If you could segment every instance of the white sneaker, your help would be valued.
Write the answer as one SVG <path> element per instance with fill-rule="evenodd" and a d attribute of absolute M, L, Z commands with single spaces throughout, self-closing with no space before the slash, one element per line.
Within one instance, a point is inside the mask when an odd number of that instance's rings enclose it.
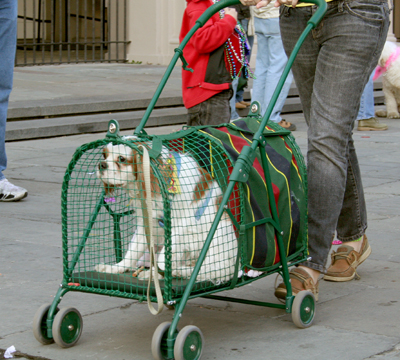
<path fill-rule="evenodd" d="M 26 197 L 28 194 L 27 190 L 21 187 L 16 186 L 10 183 L 7 179 L 4 179 L 0 181 L 0 202 L 5 202 L 18 201 Z"/>

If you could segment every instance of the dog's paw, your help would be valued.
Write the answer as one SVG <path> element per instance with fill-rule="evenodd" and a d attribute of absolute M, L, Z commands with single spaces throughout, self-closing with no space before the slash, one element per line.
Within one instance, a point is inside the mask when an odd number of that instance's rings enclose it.
<path fill-rule="evenodd" d="M 388 112 L 387 117 L 388 118 L 392 119 L 396 119 L 400 118 L 400 114 L 397 112 Z"/>
<path fill-rule="evenodd" d="M 181 268 L 177 268 L 172 271 L 172 276 L 174 277 L 187 279 L 190 278 L 191 275 L 193 271 L 193 268 L 185 267 L 179 267 Z"/>
<path fill-rule="evenodd" d="M 95 266 L 95 271 L 100 272 L 107 272 L 106 269 L 107 265 L 103 264 L 99 264 Z"/>
<path fill-rule="evenodd" d="M 99 264 L 95 266 L 95 271 L 105 273 L 112 273 L 116 274 L 120 273 L 124 273 L 126 270 L 125 268 L 117 266 L 103 264 Z"/>
<path fill-rule="evenodd" d="M 377 117 L 381 117 L 386 118 L 387 116 L 387 111 L 385 110 L 377 110 L 375 113 L 375 114 Z"/>
<path fill-rule="evenodd" d="M 137 277 L 141 280 L 148 280 L 150 277 L 150 270 L 144 270 L 139 273 Z M 153 273 L 152 277 L 155 278 L 157 275 L 159 280 L 161 280 L 165 278 L 160 274 L 159 273 L 154 271 L 154 269 L 152 269 Z"/>

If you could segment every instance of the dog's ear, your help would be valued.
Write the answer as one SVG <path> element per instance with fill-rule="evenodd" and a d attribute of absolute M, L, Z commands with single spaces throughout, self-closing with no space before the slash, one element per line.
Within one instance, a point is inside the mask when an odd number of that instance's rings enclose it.
<path fill-rule="evenodd" d="M 143 156 L 141 155 L 136 151 L 134 151 L 134 156 L 133 167 L 134 175 L 138 183 L 138 185 L 143 197 L 146 198 L 146 190 L 144 176 L 143 160 Z M 152 192 L 161 193 L 160 184 L 159 186 L 159 181 L 152 170 L 151 166 L 150 168 L 150 176 L 151 190 Z M 144 144 L 141 145 L 145 146 Z"/>
<path fill-rule="evenodd" d="M 138 180 L 139 172 L 138 164 L 142 161 L 141 160 L 139 153 L 135 149 L 131 149 L 132 151 L 132 169 L 133 175 L 136 181 Z"/>

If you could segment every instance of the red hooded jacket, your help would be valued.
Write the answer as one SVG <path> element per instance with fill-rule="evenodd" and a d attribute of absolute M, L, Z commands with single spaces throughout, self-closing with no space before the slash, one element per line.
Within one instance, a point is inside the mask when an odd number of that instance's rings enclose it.
<path fill-rule="evenodd" d="M 228 38 L 232 35 L 237 22 L 232 16 L 228 15 L 221 19 L 217 13 L 201 28 L 193 35 L 183 50 L 184 57 L 188 63 L 188 67 L 194 69 L 193 73 L 182 69 L 182 85 L 183 101 L 186 108 L 190 108 L 206 100 L 222 91 L 230 88 L 232 79 L 227 69 L 225 61 L 224 45 Z M 204 12 L 209 7 L 214 3 L 210 0 L 187 0 L 187 6 L 184 13 L 180 35 L 180 43 L 195 24 L 197 20 Z"/>

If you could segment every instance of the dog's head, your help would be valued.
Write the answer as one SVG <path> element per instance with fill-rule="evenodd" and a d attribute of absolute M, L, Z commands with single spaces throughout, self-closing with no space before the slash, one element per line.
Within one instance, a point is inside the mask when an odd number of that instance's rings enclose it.
<path fill-rule="evenodd" d="M 394 42 L 386 41 L 382 52 L 378 63 L 379 66 L 384 67 L 389 58 L 396 50 L 397 46 Z"/>
<path fill-rule="evenodd" d="M 123 145 L 114 145 L 110 143 L 103 148 L 102 155 L 103 159 L 99 162 L 97 172 L 97 177 L 104 183 L 106 194 L 111 193 L 114 187 L 121 187 L 128 191 L 133 190 L 133 183 L 137 178 L 137 152 L 134 152 L 130 147 Z"/>
<path fill-rule="evenodd" d="M 97 177 L 103 182 L 106 194 L 111 194 L 116 186 L 124 189 L 129 192 L 131 197 L 139 190 L 144 192 L 144 196 L 146 196 L 145 191 L 143 168 L 143 162 L 142 157 L 137 150 L 133 149 L 128 146 L 119 144 L 115 145 L 109 143 L 103 148 L 102 155 L 103 159 L 99 162 L 97 172 Z M 152 191 L 156 191 L 160 192 L 158 181 L 155 177 L 153 171 L 151 171 L 150 175 Z M 145 145 L 143 142 L 138 145 Z"/>

